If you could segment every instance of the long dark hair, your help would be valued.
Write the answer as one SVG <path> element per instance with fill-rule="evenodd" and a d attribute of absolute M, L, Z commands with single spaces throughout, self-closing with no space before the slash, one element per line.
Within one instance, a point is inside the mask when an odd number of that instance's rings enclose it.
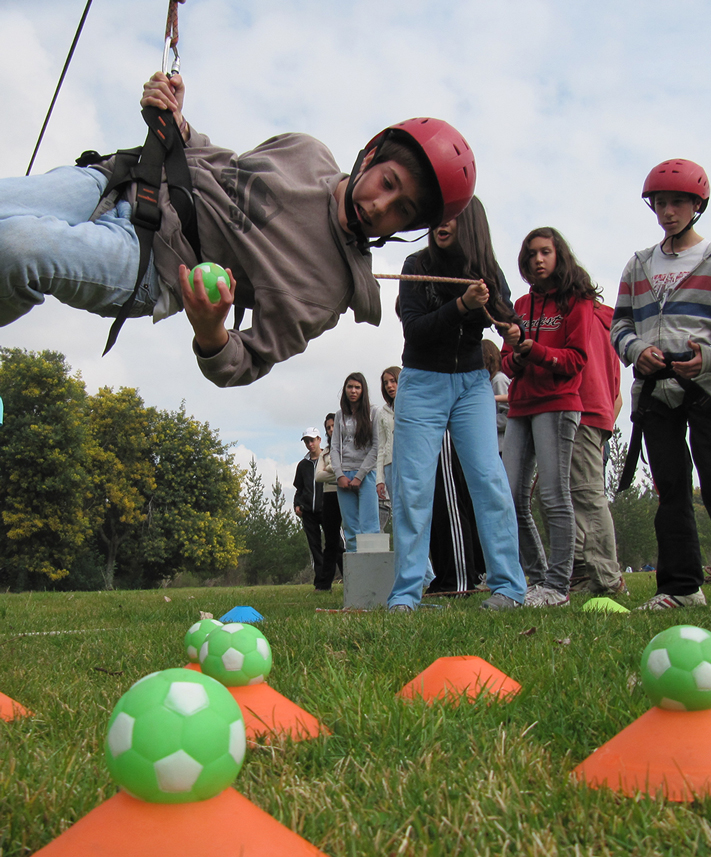
<path fill-rule="evenodd" d="M 499 269 L 493 249 L 488 221 L 483 203 L 474 195 L 469 204 L 456 219 L 457 224 L 456 245 L 450 249 L 443 249 L 437 246 L 434 236 L 436 229 L 430 229 L 427 247 L 418 254 L 416 269 L 419 273 L 484 281 L 489 290 L 488 310 L 496 320 L 510 321 L 515 317 L 501 298 L 499 284 Z M 467 289 L 463 284 L 425 283 L 426 290 L 441 302 L 461 296 Z"/>
<path fill-rule="evenodd" d="M 519 271 L 525 282 L 535 287 L 535 282 L 530 269 L 530 243 L 536 238 L 543 238 L 552 242 L 556 252 L 556 266 L 549 280 L 550 287 L 556 289 L 555 300 L 558 310 L 563 314 L 568 313 L 570 298 L 574 296 L 580 299 L 601 299 L 601 291 L 592 281 L 590 276 L 578 262 L 569 246 L 561 234 L 553 227 L 541 227 L 531 231 L 523 241 L 518 258 Z"/>
<path fill-rule="evenodd" d="M 332 412 L 327 414 L 324 420 L 324 428 L 326 440 L 325 451 L 329 451 L 330 449 L 331 438 L 329 437 L 327 429 L 327 424 L 329 420 L 335 421 L 336 415 Z"/>
<path fill-rule="evenodd" d="M 367 382 L 362 373 L 355 372 L 348 375 L 344 382 L 340 402 L 340 406 L 343 420 L 348 415 L 354 416 L 356 421 L 355 447 L 361 449 L 370 447 L 373 441 L 373 430 Z M 351 379 L 362 385 L 362 394 L 359 400 L 352 405 L 346 394 L 346 386 Z"/>
<path fill-rule="evenodd" d="M 490 378 L 492 381 L 494 377 L 502 368 L 502 358 L 501 353 L 497 345 L 489 339 L 482 339 L 482 351 L 484 367 L 490 374 Z"/>
<path fill-rule="evenodd" d="M 394 377 L 395 381 L 398 382 L 401 369 L 399 366 L 392 366 L 392 367 L 385 368 L 381 374 L 381 393 L 386 403 L 392 407 L 394 403 L 394 399 L 388 395 L 385 387 L 384 376 L 387 373 Z"/>

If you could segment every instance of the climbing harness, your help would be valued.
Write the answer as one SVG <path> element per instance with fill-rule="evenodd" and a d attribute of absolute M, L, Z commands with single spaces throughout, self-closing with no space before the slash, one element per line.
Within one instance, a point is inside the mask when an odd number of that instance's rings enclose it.
<path fill-rule="evenodd" d="M 674 379 L 684 391 L 685 395 L 683 406 L 693 406 L 707 412 L 711 407 L 711 396 L 695 381 L 678 376 L 671 367 L 671 360 L 666 360 L 666 367 L 650 375 L 641 375 L 634 369 L 634 378 L 643 382 L 636 407 L 631 415 L 632 431 L 625 460 L 616 493 L 617 495 L 631 486 L 642 449 L 643 429 L 646 416 L 654 410 L 653 392 L 658 380 Z"/>
<path fill-rule="evenodd" d="M 138 273 L 132 294 L 120 309 L 110 329 L 103 355 L 107 354 L 115 343 L 123 324 L 130 314 L 149 264 L 154 237 L 161 224 L 159 196 L 164 170 L 171 204 L 179 216 L 183 233 L 200 262 L 201 254 L 191 180 L 184 149 L 185 143 L 170 111 L 148 106 L 142 109 L 142 115 L 149 129 L 144 146 L 116 152 L 113 173 L 91 218 L 95 218 L 109 207 L 105 201 L 114 203 L 132 184 L 136 183 L 136 200 L 130 220 L 139 240 L 140 253 Z M 163 55 L 162 70 L 169 77 L 179 71 L 180 61 L 178 50 L 177 4 L 186 0 L 169 0 L 169 6 Z M 95 151 L 83 152 L 76 165 L 84 167 L 99 163 L 111 156 L 101 156 Z M 174 55 L 172 65 L 168 66 L 171 49 Z"/>

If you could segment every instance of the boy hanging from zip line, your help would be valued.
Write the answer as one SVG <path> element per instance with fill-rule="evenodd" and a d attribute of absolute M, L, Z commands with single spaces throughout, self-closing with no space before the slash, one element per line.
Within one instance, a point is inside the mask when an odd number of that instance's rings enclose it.
<path fill-rule="evenodd" d="M 435 226 L 458 215 L 472 198 L 475 181 L 475 159 L 463 136 L 445 121 L 428 118 L 412 119 L 386 128 L 366 145 L 349 176 L 340 171 L 327 147 L 308 135 L 293 132 L 275 136 L 243 155 L 216 146 L 190 126 L 182 114 L 185 90 L 181 76 L 156 72 L 144 86 L 141 107 L 171 111 L 182 140 L 190 177 L 202 259 L 198 259 L 171 201 L 164 173 L 157 199 L 161 225 L 153 235 L 147 266 L 139 284 L 140 240 L 131 216 L 136 204 L 136 183 L 131 181 L 123 192 L 102 197 L 114 167 L 115 156 L 87 166 L 64 166 L 42 175 L 0 180 L 0 327 L 12 323 L 51 295 L 63 303 L 106 317 L 116 317 L 137 288 L 129 316 L 151 315 L 155 323 L 184 308 L 194 331 L 193 348 L 203 375 L 219 386 L 247 385 L 268 373 L 274 365 L 304 351 L 310 341 L 336 325 L 340 316 L 352 308 L 356 321 L 379 325 L 381 310 L 378 284 L 372 274 L 370 249 L 399 232 Z M 192 291 L 187 272 L 200 261 L 214 261 L 230 271 L 230 287 L 219 285 L 219 302 L 210 303 L 198 269 Z M 231 305 L 252 310 L 252 326 L 244 331 L 225 327 Z"/>

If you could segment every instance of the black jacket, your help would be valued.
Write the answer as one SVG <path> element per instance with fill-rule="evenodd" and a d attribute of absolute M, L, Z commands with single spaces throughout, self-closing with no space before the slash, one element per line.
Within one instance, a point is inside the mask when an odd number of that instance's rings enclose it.
<path fill-rule="evenodd" d="M 481 345 L 483 329 L 491 325 L 483 310 L 473 310 L 464 315 L 459 312 L 455 298 L 439 298 L 429 284 L 401 280 L 399 292 L 399 306 L 405 339 L 405 345 L 402 358 L 403 366 L 417 369 L 451 374 L 467 372 L 483 368 Z M 499 268 L 499 291 L 505 303 L 511 308 L 510 291 L 503 274 Z M 403 275 L 416 273 L 416 261 L 418 254 L 412 254 L 406 258 L 402 271 Z"/>
<path fill-rule="evenodd" d="M 295 477 L 293 484 L 296 490 L 294 497 L 294 506 L 313 512 L 321 512 L 323 502 L 323 484 L 315 482 L 315 475 L 318 459 L 312 460 L 308 454 L 297 466 Z"/>

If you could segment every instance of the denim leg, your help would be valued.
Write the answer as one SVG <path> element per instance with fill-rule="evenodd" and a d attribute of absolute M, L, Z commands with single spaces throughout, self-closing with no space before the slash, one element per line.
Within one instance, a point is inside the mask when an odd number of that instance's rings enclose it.
<path fill-rule="evenodd" d="M 560 411 L 534 415 L 530 420 L 539 476 L 538 483 L 541 502 L 545 512 L 549 532 L 550 552 L 544 585 L 566 594 L 569 590 L 575 547 L 575 517 L 570 492 L 570 465 L 575 437 L 580 418 L 580 412 Z"/>
<path fill-rule="evenodd" d="M 75 167 L 62 167 L 43 175 L 0 180 L 0 327 L 9 324 L 43 302 L 46 295 L 52 295 L 63 303 L 104 316 L 113 317 L 132 293 L 139 266 L 139 242 L 130 220 L 131 206 L 125 201 L 119 201 L 116 207 L 92 223 L 88 221 L 106 184 L 106 179 L 98 170 Z M 149 315 L 159 294 L 158 278 L 151 260 L 131 315 Z"/>
<path fill-rule="evenodd" d="M 463 470 L 474 508 L 479 536 L 487 570 L 487 582 L 492 592 L 500 593 L 521 603 L 526 593 L 526 583 L 519 559 L 518 532 L 515 508 L 505 470 L 498 453 L 498 443 L 495 402 L 488 372 L 484 369 L 456 376 L 460 383 L 460 391 L 452 407 L 449 422 L 451 436 Z"/>
<path fill-rule="evenodd" d="M 356 492 L 338 487 L 337 492 L 342 522 L 346 543 L 346 552 L 354 552 L 357 550 L 356 535 L 359 531 L 359 511 L 358 496 Z M 344 475 L 351 479 L 356 475 L 357 471 L 344 471 Z"/>
<path fill-rule="evenodd" d="M 453 399 L 451 375 L 406 368 L 400 374 L 395 407 L 395 427 L 393 435 L 393 528 L 395 559 L 395 580 L 387 605 L 404 604 L 414 608 L 420 603 L 428 561 L 431 520 L 437 462 Z"/>
<path fill-rule="evenodd" d="M 371 471 L 366 474 L 356 495 L 358 499 L 358 503 L 359 533 L 380 533 L 379 510 L 376 483 L 375 471 Z"/>
<path fill-rule="evenodd" d="M 544 583 L 547 569 L 547 561 L 541 540 L 531 512 L 531 495 L 536 461 L 530 417 L 509 417 L 506 428 L 503 453 L 503 462 L 513 498 L 517 518 L 520 562 L 530 585 L 540 585 Z"/>

